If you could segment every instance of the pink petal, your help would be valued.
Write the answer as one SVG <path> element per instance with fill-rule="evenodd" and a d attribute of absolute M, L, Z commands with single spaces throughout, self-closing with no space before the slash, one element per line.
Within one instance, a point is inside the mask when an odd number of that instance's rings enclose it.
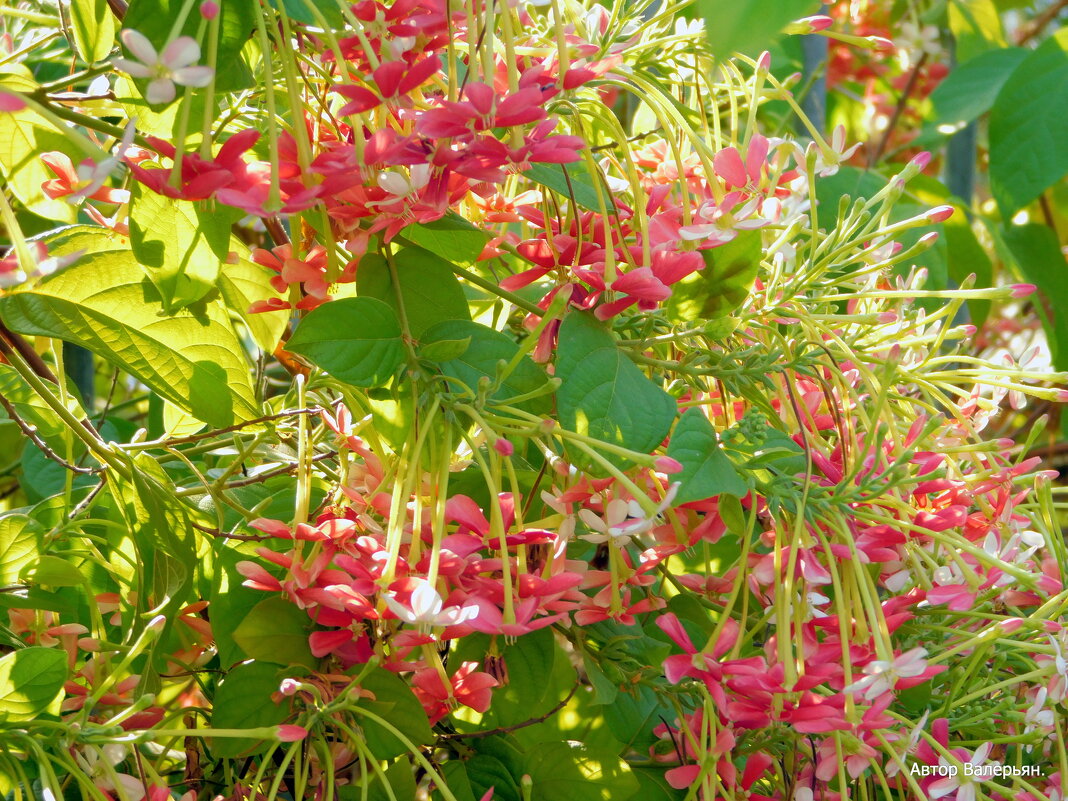
<path fill-rule="evenodd" d="M 155 48 L 149 40 L 144 35 L 137 31 L 132 29 L 124 29 L 121 34 L 120 37 L 128 50 L 142 63 L 148 65 L 156 64 L 159 60 L 158 54 Z"/>
<path fill-rule="evenodd" d="M 741 187 L 746 185 L 748 181 L 748 176 L 737 149 L 733 147 L 728 147 L 717 152 L 713 159 L 713 166 L 716 173 L 734 187 Z"/>
<path fill-rule="evenodd" d="M 169 43 L 163 51 L 160 61 L 171 70 L 176 70 L 194 64 L 199 61 L 201 54 L 200 47 L 192 37 L 182 36 Z"/>
<path fill-rule="evenodd" d="M 172 74 L 172 78 L 174 82 L 180 85 L 194 87 L 205 87 L 210 83 L 215 73 L 211 67 L 205 66 L 190 66 L 175 70 Z"/>
<path fill-rule="evenodd" d="M 145 95 L 146 100 L 152 104 L 158 104 L 169 103 L 174 100 L 176 93 L 175 84 L 169 79 L 158 79 L 152 81 L 148 86 Z"/>

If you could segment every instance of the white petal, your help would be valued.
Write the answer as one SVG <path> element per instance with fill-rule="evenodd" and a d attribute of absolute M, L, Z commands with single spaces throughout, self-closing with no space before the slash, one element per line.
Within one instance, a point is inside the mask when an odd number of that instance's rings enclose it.
<path fill-rule="evenodd" d="M 411 608 L 416 617 L 423 621 L 431 620 L 441 613 L 443 603 L 441 598 L 429 582 L 424 581 L 411 593 Z"/>
<path fill-rule="evenodd" d="M 145 96 L 147 101 L 152 104 L 158 104 L 169 103 L 174 100 L 176 93 L 175 84 L 169 79 L 158 79 L 152 81 L 148 86 Z"/>
<path fill-rule="evenodd" d="M 200 48 L 194 39 L 188 36 L 182 36 L 169 43 L 164 50 L 160 59 L 164 65 L 173 70 L 188 66 L 199 62 L 201 53 Z"/>
<path fill-rule="evenodd" d="M 128 50 L 140 61 L 147 65 L 153 65 L 159 62 L 159 57 L 155 48 L 149 40 L 144 35 L 137 31 L 132 29 L 124 29 L 121 34 L 122 40 Z"/>
<path fill-rule="evenodd" d="M 138 61 L 122 58 L 118 58 L 113 61 L 115 67 L 135 78 L 146 78 L 150 77 L 154 74 L 154 70 Z"/>
<path fill-rule="evenodd" d="M 408 623 L 416 623 L 417 621 L 412 612 L 397 601 L 392 593 L 384 595 L 384 599 L 389 609 L 400 619 Z"/>
<path fill-rule="evenodd" d="M 194 87 L 204 87 L 208 85 L 214 76 L 214 71 L 211 67 L 205 66 L 191 66 L 177 69 L 172 72 L 172 78 L 174 82 L 180 85 Z"/>

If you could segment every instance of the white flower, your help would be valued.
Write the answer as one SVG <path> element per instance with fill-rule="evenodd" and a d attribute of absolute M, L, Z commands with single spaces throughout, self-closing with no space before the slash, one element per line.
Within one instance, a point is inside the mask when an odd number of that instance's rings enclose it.
<path fill-rule="evenodd" d="M 414 579 L 419 584 L 411 594 L 408 607 L 397 601 L 395 593 L 390 593 L 385 596 L 386 603 L 390 610 L 406 623 L 430 626 L 453 626 L 470 620 L 477 616 L 479 609 L 474 606 L 465 607 L 453 606 L 443 608 L 443 600 L 431 584 L 424 579 Z"/>
<path fill-rule="evenodd" d="M 958 771 L 952 771 L 954 775 L 947 775 L 931 784 L 927 789 L 930 798 L 935 799 L 940 798 L 956 790 L 955 801 L 976 801 L 976 785 L 973 777 L 982 777 L 984 773 L 981 769 L 992 747 L 992 743 L 985 743 L 977 749 L 967 764 L 972 768 Z M 940 766 L 947 772 L 951 772 L 951 764 L 942 757 L 939 761 Z"/>
<path fill-rule="evenodd" d="M 865 700 L 872 701 L 895 686 L 899 678 L 909 678 L 921 675 L 926 668 L 926 649 L 917 647 L 898 656 L 892 662 L 875 660 L 867 664 L 863 669 L 865 676 L 852 684 L 844 688 L 844 692 L 861 692 Z"/>
<path fill-rule="evenodd" d="M 168 43 L 161 55 L 144 35 L 135 30 L 127 29 L 121 33 L 122 41 L 135 59 L 118 58 L 114 65 L 134 78 L 151 79 L 145 96 L 150 104 L 170 103 L 176 96 L 175 84 L 194 87 L 207 86 L 213 78 L 214 70 L 206 66 L 194 66 L 201 56 L 200 48 L 195 40 L 187 36 L 179 37 Z"/>

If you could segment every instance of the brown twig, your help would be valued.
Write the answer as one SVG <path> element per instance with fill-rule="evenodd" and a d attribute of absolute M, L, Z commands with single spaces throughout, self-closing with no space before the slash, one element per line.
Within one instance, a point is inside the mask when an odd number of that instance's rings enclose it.
<path fill-rule="evenodd" d="M 11 402 L 4 396 L 0 394 L 0 404 L 5 410 L 9 417 L 42 453 L 46 458 L 59 464 L 66 469 L 77 474 L 93 474 L 101 472 L 103 468 L 83 467 L 69 463 L 57 454 L 39 435 L 36 427 L 22 419 Z"/>
<path fill-rule="evenodd" d="M 1058 0 L 1036 17 L 1028 25 L 1024 26 L 1017 32 L 1016 41 L 1017 46 L 1025 45 L 1032 39 L 1043 31 L 1048 24 L 1055 20 L 1061 11 L 1068 7 L 1068 0 Z"/>
<path fill-rule="evenodd" d="M 891 137 L 917 84 L 919 75 L 928 58 L 927 52 L 922 54 L 911 72 L 889 122 L 877 147 L 869 159 L 868 165 L 869 169 L 874 168 L 885 152 Z"/>
<path fill-rule="evenodd" d="M 538 717 L 532 718 L 512 726 L 502 727 L 482 731 L 467 733 L 458 732 L 439 735 L 443 739 L 458 739 L 483 738 L 511 732 L 543 722 L 566 706 L 574 696 L 581 683 L 576 682 L 565 698 L 545 714 Z"/>

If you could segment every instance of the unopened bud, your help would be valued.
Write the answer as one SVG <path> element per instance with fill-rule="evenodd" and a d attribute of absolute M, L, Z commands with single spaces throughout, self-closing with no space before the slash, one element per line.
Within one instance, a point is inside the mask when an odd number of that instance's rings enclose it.
<path fill-rule="evenodd" d="M 1013 298 L 1026 298 L 1035 292 L 1037 288 L 1036 285 L 1024 283 L 1013 284 L 1011 288 Z"/>
<path fill-rule="evenodd" d="M 282 742 L 296 742 L 305 739 L 308 735 L 308 731 L 303 727 L 297 725 L 287 724 L 283 724 L 276 727 L 276 738 Z"/>
<path fill-rule="evenodd" d="M 929 210 L 925 216 L 927 220 L 933 223 L 938 223 L 949 219 L 955 212 L 954 206 L 948 205 L 941 205 Z"/>
<path fill-rule="evenodd" d="M 503 456 L 510 457 L 514 452 L 514 445 L 508 440 L 504 438 L 498 438 L 493 443 L 494 449 Z"/>
<path fill-rule="evenodd" d="M 218 16 L 220 9 L 219 5 L 213 0 L 205 0 L 201 4 L 199 8 L 200 15 L 207 20 L 211 20 Z"/>
<path fill-rule="evenodd" d="M 287 678 L 280 683 L 279 691 L 283 696 L 290 697 L 296 694 L 301 689 L 301 682 L 295 679 Z"/>
<path fill-rule="evenodd" d="M 683 471 L 683 465 L 677 460 L 668 456 L 658 456 L 654 461 L 654 466 L 657 472 L 668 474 L 674 474 Z"/>

